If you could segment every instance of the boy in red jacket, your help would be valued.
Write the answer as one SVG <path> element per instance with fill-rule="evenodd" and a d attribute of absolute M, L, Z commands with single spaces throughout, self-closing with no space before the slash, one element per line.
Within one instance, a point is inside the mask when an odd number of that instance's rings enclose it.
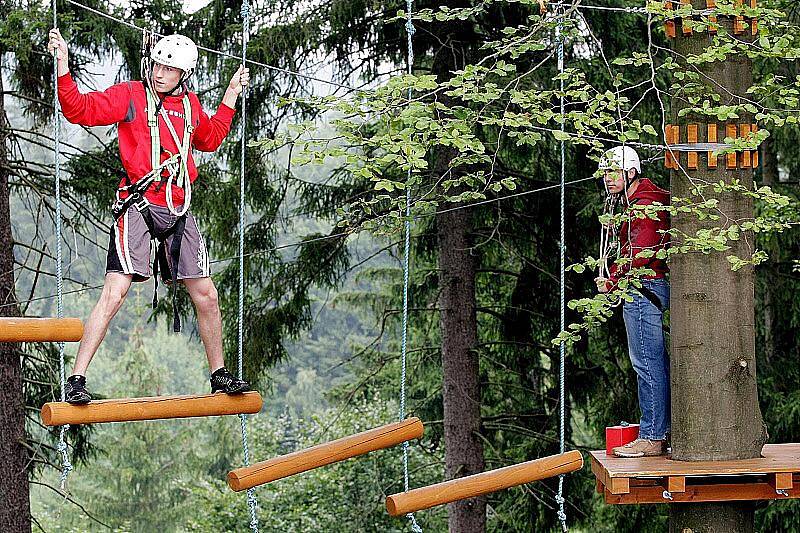
<path fill-rule="evenodd" d="M 630 360 L 637 374 L 639 406 L 642 414 L 638 439 L 624 446 L 614 448 L 613 453 L 620 457 L 637 457 L 663 455 L 666 451 L 666 441 L 670 426 L 670 381 L 669 356 L 666 348 L 662 322 L 664 311 L 669 308 L 669 284 L 666 278 L 668 268 L 665 260 L 654 255 L 668 246 L 669 214 L 664 210 L 658 210 L 656 220 L 646 216 L 641 218 L 632 213 L 631 206 L 670 205 L 669 192 L 659 188 L 648 179 L 641 177 L 641 164 L 637 152 L 629 147 L 616 147 L 606 153 L 599 166 L 604 173 L 604 181 L 608 195 L 619 195 L 628 216 L 619 229 L 620 257 L 629 260 L 623 263 L 611 265 L 608 278 L 600 277 L 595 279 L 599 292 L 608 292 L 615 289 L 620 280 L 629 275 L 631 269 L 647 268 L 654 272 L 641 277 L 642 286 L 632 293 L 633 300 L 623 304 L 623 315 L 627 333 Z M 651 257 L 635 257 L 645 249 L 654 252 Z"/>
<path fill-rule="evenodd" d="M 217 292 L 212 280 L 204 240 L 190 211 L 191 185 L 198 175 L 191 148 L 211 152 L 218 148 L 229 131 L 237 98 L 249 81 L 249 71 L 242 65 L 232 78 L 216 113 L 210 117 L 204 112 L 196 95 L 188 90 L 186 82 L 196 68 L 198 52 L 194 43 L 185 36 L 173 35 L 162 38 L 143 61 L 143 81 L 130 81 L 114 85 L 103 92 L 81 93 L 69 72 L 67 44 L 56 28 L 49 33 L 49 48 L 58 58 L 58 94 L 63 114 L 70 122 L 87 126 L 118 125 L 119 149 L 126 176 L 120 183 L 113 208 L 114 222 L 111 232 L 103 291 L 86 324 L 72 373 L 66 384 L 66 401 L 75 404 L 89 403 L 91 396 L 86 389 L 85 373 L 108 328 L 109 323 L 121 307 L 133 281 L 145 281 L 159 270 L 175 292 L 178 281 L 184 284 L 196 308 L 199 329 L 210 367 L 212 392 L 239 393 L 249 390 L 248 382 L 236 378 L 224 367 L 221 318 Z M 150 265 L 151 239 L 159 242 L 155 269 Z M 175 330 L 181 329 L 176 313 Z"/>

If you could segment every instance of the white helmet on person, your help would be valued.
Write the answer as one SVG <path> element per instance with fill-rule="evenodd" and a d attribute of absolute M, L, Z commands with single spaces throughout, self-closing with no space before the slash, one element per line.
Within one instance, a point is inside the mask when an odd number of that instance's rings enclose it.
<path fill-rule="evenodd" d="M 641 161 L 637 151 L 628 146 L 617 146 L 605 152 L 599 163 L 599 170 L 603 171 L 608 170 L 623 170 L 626 174 L 629 170 L 633 169 L 637 170 L 637 174 L 641 174 Z"/>
<path fill-rule="evenodd" d="M 150 59 L 155 62 L 184 71 L 184 75 L 188 78 L 196 68 L 198 59 L 198 49 L 194 42 L 188 37 L 178 34 L 174 34 L 165 37 L 158 41 L 150 52 Z"/>

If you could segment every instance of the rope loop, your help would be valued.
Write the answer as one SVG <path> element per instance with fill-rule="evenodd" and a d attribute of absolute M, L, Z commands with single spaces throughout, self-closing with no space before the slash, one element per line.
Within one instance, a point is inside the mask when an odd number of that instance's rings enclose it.
<path fill-rule="evenodd" d="M 409 513 L 405 516 L 409 519 L 411 530 L 414 533 L 423 533 L 423 531 L 421 527 L 417 522 L 413 513 Z"/>
<path fill-rule="evenodd" d="M 406 20 L 405 26 L 405 30 L 409 35 L 409 37 L 415 35 L 416 31 L 415 27 L 410 17 Z"/>
<path fill-rule="evenodd" d="M 60 486 L 63 491 L 69 473 L 74 469 L 69 459 L 68 448 L 65 438 L 65 432 L 69 429 L 69 425 L 65 425 L 60 427 L 60 434 L 59 441 L 57 445 L 57 451 L 61 454 L 62 462 L 62 471 L 60 477 Z"/>

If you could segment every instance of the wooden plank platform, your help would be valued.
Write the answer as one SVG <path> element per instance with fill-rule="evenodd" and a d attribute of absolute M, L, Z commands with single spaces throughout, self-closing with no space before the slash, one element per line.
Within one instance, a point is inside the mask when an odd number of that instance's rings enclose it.
<path fill-rule="evenodd" d="M 605 449 L 590 452 L 592 470 L 597 479 L 597 492 L 603 494 L 607 504 L 629 504 L 758 500 L 800 498 L 800 444 L 786 444 L 768 444 L 764 446 L 761 458 L 732 461 L 705 461 L 695 462 L 675 461 L 667 456 L 629 459 L 606 455 Z"/>

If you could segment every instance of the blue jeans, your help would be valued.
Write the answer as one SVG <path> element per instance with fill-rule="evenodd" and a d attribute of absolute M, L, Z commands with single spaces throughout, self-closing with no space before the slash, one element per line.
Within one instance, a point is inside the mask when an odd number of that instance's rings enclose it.
<path fill-rule="evenodd" d="M 663 440 L 670 428 L 670 364 L 662 326 L 663 312 L 649 299 L 636 291 L 633 295 L 633 302 L 624 302 L 623 315 L 627 333 L 630 359 L 637 375 L 639 404 L 642 414 L 640 422 L 639 439 Z M 669 308 L 669 282 L 664 279 L 644 279 L 641 284 L 661 301 L 661 308 L 665 310 Z"/>

